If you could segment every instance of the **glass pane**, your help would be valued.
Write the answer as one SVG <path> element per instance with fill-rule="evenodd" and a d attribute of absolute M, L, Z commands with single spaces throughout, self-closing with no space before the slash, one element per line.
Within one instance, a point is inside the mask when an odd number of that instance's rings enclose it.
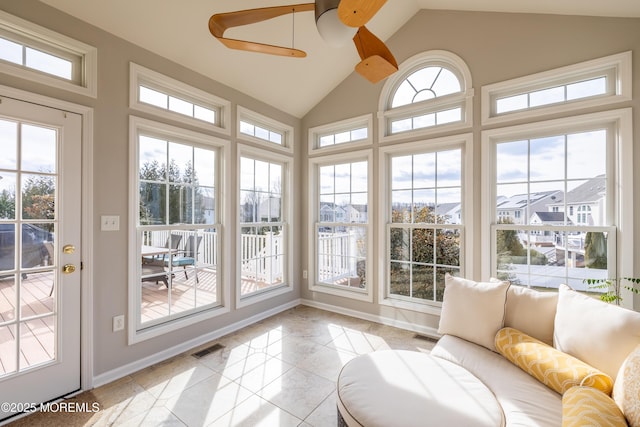
<path fill-rule="evenodd" d="M 434 214 L 434 210 L 436 205 L 435 190 L 415 190 L 413 197 L 413 223 L 430 223 L 432 224 L 436 222 Z"/>
<path fill-rule="evenodd" d="M 174 112 L 188 116 L 193 117 L 193 104 L 189 102 L 183 100 L 169 95 L 169 110 Z"/>
<path fill-rule="evenodd" d="M 170 142 L 169 145 L 169 157 L 170 161 L 169 166 L 169 181 L 173 183 L 181 182 L 188 183 L 192 182 L 193 149 L 191 146 L 187 145 Z"/>
<path fill-rule="evenodd" d="M 255 136 L 258 138 L 263 139 L 268 141 L 269 139 L 269 132 L 267 129 L 257 126 L 255 126 Z"/>
<path fill-rule="evenodd" d="M 252 124 L 242 121 L 240 121 L 240 132 L 249 135 L 253 136 L 255 131 L 254 127 Z"/>
<path fill-rule="evenodd" d="M 411 216 L 412 212 L 412 190 L 403 190 L 399 191 L 392 191 L 392 222 L 397 223 L 406 223 L 411 222 L 412 218 Z"/>
<path fill-rule="evenodd" d="M 524 221 L 519 223 L 529 223 L 532 225 L 565 225 L 564 204 L 564 181 L 536 183 L 530 185 L 530 189 L 528 218 Z"/>
<path fill-rule="evenodd" d="M 0 59 L 21 65 L 23 64 L 22 51 L 22 45 L 8 40 L 0 37 Z"/>
<path fill-rule="evenodd" d="M 280 145 L 282 144 L 283 136 L 282 134 L 275 132 L 270 132 L 269 137 L 269 141 Z"/>
<path fill-rule="evenodd" d="M 22 148 L 21 153 L 21 166 L 23 170 L 52 173 L 56 172 L 57 146 L 57 130 L 34 125 L 22 124 L 21 127 Z"/>
<path fill-rule="evenodd" d="M 533 107 L 555 103 L 563 102 L 565 99 L 565 87 L 563 86 L 553 88 L 545 89 L 538 91 L 531 92 L 529 96 L 530 98 L 530 107 Z"/>
<path fill-rule="evenodd" d="M 450 94 L 461 92 L 461 86 L 460 82 L 456 76 L 449 70 L 443 67 L 442 70 L 439 74 L 432 88 L 432 89 L 438 97 Z"/>
<path fill-rule="evenodd" d="M 215 124 L 216 120 L 216 113 L 214 110 L 196 105 L 194 105 L 194 118 L 205 121 L 210 123 Z"/>
<path fill-rule="evenodd" d="M 282 227 L 252 227 L 243 229 L 241 237 L 241 274 L 242 278 L 241 295 L 246 295 L 266 288 L 284 283 L 284 260 L 285 256 L 284 235 Z"/>
<path fill-rule="evenodd" d="M 335 134 L 335 142 L 336 144 L 349 142 L 351 138 L 351 135 L 349 131 L 345 132 L 343 132 Z"/>
<path fill-rule="evenodd" d="M 410 230 L 399 228 L 390 228 L 390 259 L 394 261 L 401 261 L 410 262 Z"/>
<path fill-rule="evenodd" d="M 436 121 L 438 125 L 455 122 L 462 120 L 462 112 L 461 108 L 454 108 L 447 110 L 441 111 L 436 113 Z"/>
<path fill-rule="evenodd" d="M 461 186 L 461 150 L 457 149 L 458 150 L 442 151 L 437 153 L 437 181 L 439 187 L 448 186 Z"/>
<path fill-rule="evenodd" d="M 6 172 L 2 172 L 0 183 L 0 219 L 15 219 L 16 199 L 16 174 Z"/>
<path fill-rule="evenodd" d="M 434 229 L 420 228 L 412 231 L 412 262 L 434 264 Z"/>
<path fill-rule="evenodd" d="M 25 65 L 28 67 L 69 80 L 71 80 L 73 76 L 73 65 L 71 61 L 34 49 L 26 47 L 25 52 L 26 56 L 25 61 Z"/>
<path fill-rule="evenodd" d="M 186 224 L 193 223 L 192 194 L 193 190 L 190 187 L 182 185 L 170 185 L 169 189 L 170 193 L 169 206 L 169 218 L 170 224 Z"/>
<path fill-rule="evenodd" d="M 169 108 L 168 107 L 168 96 L 165 94 L 155 90 L 143 86 L 139 86 L 139 101 L 165 109 Z"/>
<path fill-rule="evenodd" d="M 435 126 L 436 122 L 436 114 L 432 113 L 431 114 L 427 114 L 419 116 L 413 118 L 412 127 L 414 129 L 419 129 L 427 127 Z"/>
<path fill-rule="evenodd" d="M 213 187 L 215 184 L 216 151 L 197 148 L 194 148 L 194 183 L 204 186 Z"/>
<path fill-rule="evenodd" d="M 320 147 L 323 147 L 335 144 L 334 135 L 325 135 L 327 136 L 322 136 L 319 141 L 320 143 Z"/>
<path fill-rule="evenodd" d="M 402 82 L 394 94 L 391 106 L 393 108 L 405 105 L 411 104 L 416 93 L 415 89 L 412 86 L 409 82 L 405 80 L 406 81 Z"/>
<path fill-rule="evenodd" d="M 17 275 L 4 275 L 0 275 L 0 296 L 2 304 L 2 311 L 0 311 L 0 323 L 9 322 L 16 319 L 17 312 L 16 311 L 17 304 L 16 303 L 17 294 L 16 289 L 17 279 Z M 0 359 L 3 361 L 6 355 L 3 351 L 2 331 L 0 328 Z M 0 376 L 2 373 L 2 363 L 0 363 Z M 2 259 L 0 257 L 0 263 L 2 263 Z"/>
<path fill-rule="evenodd" d="M 530 140 L 530 181 L 541 180 L 556 180 L 565 178 L 565 140 L 564 136 L 555 136 Z"/>
<path fill-rule="evenodd" d="M 340 164 L 335 166 L 335 189 L 336 193 L 347 193 L 351 191 L 351 164 Z"/>
<path fill-rule="evenodd" d="M 529 107 L 528 102 L 528 94 L 521 94 L 508 97 L 502 98 L 496 100 L 496 113 L 499 114 L 517 110 L 525 109 Z"/>
<path fill-rule="evenodd" d="M 429 66 L 416 71 L 407 77 L 407 79 L 416 90 L 419 91 L 426 89 L 431 89 L 434 85 L 437 79 L 442 72 L 444 68 Z"/>
<path fill-rule="evenodd" d="M 570 100 L 578 99 L 587 97 L 606 94 L 607 90 L 607 81 L 606 77 L 602 77 L 598 78 L 575 83 L 567 85 L 567 99 Z"/>
<path fill-rule="evenodd" d="M 53 314 L 55 309 L 53 296 L 55 275 L 54 271 L 47 271 L 45 272 L 39 272 L 23 273 L 20 287 L 21 291 L 20 296 L 20 308 L 21 318 L 33 317 L 45 314 Z"/>
<path fill-rule="evenodd" d="M 351 131 L 351 140 L 354 141 L 365 139 L 368 137 L 368 129 L 366 128 L 359 128 L 361 129 L 356 129 Z"/>
<path fill-rule="evenodd" d="M 267 162 L 257 160 L 253 163 L 255 163 L 255 170 L 254 181 L 255 189 L 263 191 L 268 190 L 268 178 L 270 175 L 270 164 Z"/>
<path fill-rule="evenodd" d="M 55 331 L 54 333 L 55 317 L 53 316 L 27 321 L 20 324 L 20 341 L 21 353 L 26 356 L 24 360 L 25 366 L 21 363 L 20 370 L 28 368 L 44 363 L 56 360 Z"/>
<path fill-rule="evenodd" d="M 397 133 L 406 131 L 411 130 L 413 125 L 411 117 L 407 119 L 405 119 L 392 121 L 391 126 L 391 133 Z"/>
<path fill-rule="evenodd" d="M 48 251 L 44 243 L 53 241 L 53 235 L 47 228 L 53 225 L 51 224 L 22 224 L 22 243 L 22 268 L 28 268 L 47 265 L 47 261 L 49 256 Z"/>
<path fill-rule="evenodd" d="M 607 151 L 606 149 L 607 141 L 607 130 L 599 130 L 567 135 L 567 179 L 591 178 L 606 174 Z"/>
<path fill-rule="evenodd" d="M 368 164 L 367 162 L 357 162 L 351 164 L 351 192 L 367 192 L 368 187 L 367 183 L 368 183 L 367 175 L 368 177 L 368 172 L 367 168 Z"/>
<path fill-rule="evenodd" d="M 16 349 L 17 343 L 16 325 L 9 325 L 7 326 L 0 326 L 0 354 L 2 357 L 2 363 L 0 363 L 0 377 L 17 371 L 18 368 L 16 359 L 17 353 Z"/>
<path fill-rule="evenodd" d="M 215 209 L 215 189 L 211 187 L 194 187 L 194 224 L 213 224 L 216 222 Z"/>
<path fill-rule="evenodd" d="M 403 189 L 410 189 L 413 185 L 412 181 L 413 177 L 413 156 L 404 156 L 400 157 L 395 157 L 391 159 L 392 179 L 392 190 Z"/>
<path fill-rule="evenodd" d="M 16 225 L 4 223 L 0 225 L 0 271 L 9 270 L 14 270 L 16 265 L 15 261 L 16 257 L 15 251 L 16 247 L 15 248 Z"/>
<path fill-rule="evenodd" d="M 410 296 L 411 275 L 410 264 L 406 263 L 400 263 L 391 261 L 390 264 L 390 279 L 389 277 L 390 286 L 389 291 L 391 295 L 406 296 Z"/>
<path fill-rule="evenodd" d="M 319 168 L 320 194 L 330 194 L 334 193 L 335 189 L 335 168 L 334 164 L 329 166 L 323 166 Z"/>
<path fill-rule="evenodd" d="M 168 178 L 166 177 L 167 147 L 167 141 L 146 136 L 139 135 L 139 151 L 140 173 L 140 179 L 158 181 L 164 181 Z"/>
<path fill-rule="evenodd" d="M 497 144 L 496 147 L 496 164 L 497 174 L 496 179 L 497 183 L 522 182 L 528 180 L 528 141 L 524 140 Z"/>
<path fill-rule="evenodd" d="M 22 193 L 22 215 L 23 219 L 55 219 L 55 209 L 56 177 L 47 175 L 35 175 L 23 174 Z"/>
<path fill-rule="evenodd" d="M 241 199 L 240 214 L 240 222 L 245 223 L 250 223 L 258 221 L 258 208 L 259 202 L 257 193 L 252 191 L 241 191 L 240 194 Z"/>
<path fill-rule="evenodd" d="M 431 266 L 418 265 L 412 264 L 412 292 L 411 296 L 418 299 L 431 301 L 435 300 L 434 291 L 434 268 Z"/>
<path fill-rule="evenodd" d="M 160 184 L 140 182 L 140 209 L 139 216 L 141 225 L 166 224 L 166 184 Z"/>
<path fill-rule="evenodd" d="M 426 153 L 413 156 L 413 188 L 434 188 L 436 184 L 435 174 L 436 168 L 436 153 Z M 411 182 L 407 182 L 408 186 L 411 187 Z"/>
<path fill-rule="evenodd" d="M 0 120 L 0 150 L 2 150 L 2 156 L 0 156 L 0 168 L 16 169 L 17 165 L 17 149 L 18 127 L 18 123 L 6 120 Z"/>
<path fill-rule="evenodd" d="M 442 265 L 453 266 L 460 266 L 460 242 L 461 244 L 460 235 L 460 231 L 456 229 L 442 229 L 436 231 L 436 250 L 435 263 Z"/>
<path fill-rule="evenodd" d="M 320 197 L 320 203 L 319 218 L 320 222 L 337 222 L 336 217 L 336 212 L 337 208 L 335 205 L 335 199 L 334 195 L 325 195 Z"/>

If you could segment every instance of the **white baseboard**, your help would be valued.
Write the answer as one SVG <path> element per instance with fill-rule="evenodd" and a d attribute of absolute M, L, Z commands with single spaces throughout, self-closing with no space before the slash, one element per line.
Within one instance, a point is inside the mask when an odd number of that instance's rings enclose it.
<path fill-rule="evenodd" d="M 109 383 L 126 376 L 180 354 L 206 343 L 214 340 L 284 311 L 297 306 L 301 304 L 301 300 L 297 299 L 250 317 L 207 334 L 203 335 L 139 360 L 106 372 L 93 377 L 92 386 L 97 387 Z"/>
<path fill-rule="evenodd" d="M 435 328 L 411 323 L 377 315 L 366 313 L 328 304 L 317 302 L 312 300 L 302 299 L 301 304 L 320 309 L 361 319 L 374 322 L 415 332 L 428 337 L 439 339 L 441 336 Z"/>

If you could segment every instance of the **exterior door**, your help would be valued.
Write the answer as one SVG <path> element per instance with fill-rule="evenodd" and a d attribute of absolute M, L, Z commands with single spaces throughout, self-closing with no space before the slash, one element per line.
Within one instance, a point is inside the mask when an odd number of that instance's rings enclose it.
<path fill-rule="evenodd" d="M 81 116 L 0 96 L 0 404 L 0 420 L 20 412 L 31 411 L 40 404 L 80 389 L 80 291 L 81 195 Z"/>

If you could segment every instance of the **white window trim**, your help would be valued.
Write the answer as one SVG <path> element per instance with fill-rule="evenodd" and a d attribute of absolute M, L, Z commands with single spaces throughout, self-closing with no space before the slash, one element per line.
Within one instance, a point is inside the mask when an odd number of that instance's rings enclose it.
<path fill-rule="evenodd" d="M 481 208 L 481 236 L 482 248 L 481 262 L 482 278 L 489 278 L 494 272 L 492 254 L 492 226 L 494 222 L 495 200 L 495 143 L 514 138 L 533 137 L 542 133 L 547 134 L 572 132 L 575 128 L 590 127 L 600 124 L 604 126 L 614 125 L 615 164 L 610 188 L 617 189 L 612 195 L 614 199 L 616 224 L 618 229 L 616 238 L 617 254 L 616 277 L 633 277 L 634 248 L 633 235 L 633 154 L 633 117 L 631 108 L 626 108 L 571 117 L 483 131 L 481 161 L 483 165 L 481 184 L 483 190 Z M 633 295 L 630 291 L 622 289 L 623 306 L 633 308 Z"/>
<path fill-rule="evenodd" d="M 129 171 L 130 177 L 138 177 L 138 136 L 141 131 L 145 131 L 163 135 L 169 139 L 188 141 L 192 143 L 218 147 L 218 162 L 220 170 L 216 171 L 218 178 L 217 211 L 219 215 L 216 226 L 221 234 L 221 254 L 218 267 L 221 271 L 218 275 L 220 287 L 220 301 L 218 306 L 141 330 L 137 330 L 140 305 L 138 290 L 140 286 L 139 272 L 140 262 L 140 255 L 139 250 L 141 243 L 138 239 L 137 227 L 139 199 L 138 178 L 129 179 L 129 237 L 128 248 L 129 252 L 128 293 L 128 344 L 132 345 L 223 314 L 230 312 L 230 288 L 229 283 L 230 257 L 224 255 L 230 253 L 230 239 L 226 238 L 224 231 L 225 218 L 229 217 L 229 204 L 224 202 L 229 199 L 228 187 L 230 169 L 226 164 L 230 145 L 229 141 L 211 136 L 183 129 L 166 124 L 130 115 L 129 126 Z"/>
<path fill-rule="evenodd" d="M 400 64 L 398 72 L 385 82 L 379 100 L 377 117 L 378 121 L 378 133 L 380 143 L 394 142 L 411 138 L 419 137 L 423 138 L 438 133 L 467 129 L 471 127 L 473 122 L 473 101 L 474 91 L 472 84 L 471 73 L 466 63 L 458 56 L 451 52 L 443 50 L 433 50 L 417 54 Z M 438 64 L 452 68 L 461 78 L 462 92 L 445 96 L 419 103 L 411 104 L 391 109 L 389 107 L 390 97 L 410 73 L 431 63 Z M 424 113 L 443 110 L 449 107 L 460 107 L 462 111 L 462 121 L 391 134 L 389 131 L 391 118 L 410 117 Z"/>
<path fill-rule="evenodd" d="M 224 135 L 230 135 L 231 109 L 231 102 L 224 99 L 147 68 L 135 63 L 130 62 L 129 108 L 182 123 L 188 124 L 202 129 L 215 131 Z M 139 87 L 145 83 L 152 89 L 172 95 L 183 96 L 190 102 L 196 102 L 200 105 L 216 111 L 218 124 L 211 123 L 145 103 L 139 101 Z"/>
<path fill-rule="evenodd" d="M 310 237 L 308 241 L 308 269 L 308 286 L 309 290 L 361 301 L 373 302 L 373 262 L 375 258 L 373 242 L 374 237 L 373 232 L 375 220 L 375 209 L 368 211 L 368 224 L 354 224 L 354 226 L 365 226 L 367 231 L 367 252 L 366 269 L 367 285 L 366 289 L 343 288 L 327 284 L 315 283 L 316 273 L 316 249 L 317 237 L 315 225 L 318 221 L 317 207 L 319 198 L 318 188 L 319 178 L 318 170 L 320 165 L 350 163 L 364 160 L 368 162 L 367 172 L 368 176 L 367 190 L 369 206 L 373 206 L 373 184 L 374 180 L 373 153 L 371 149 L 356 151 L 313 158 L 309 159 L 308 168 L 309 177 L 308 202 L 308 222 L 310 229 Z"/>
<path fill-rule="evenodd" d="M 609 105 L 615 103 L 632 100 L 632 51 L 622 53 L 579 63 L 531 75 L 483 86 L 481 90 L 482 108 L 482 125 L 503 123 L 523 119 L 527 119 L 592 107 Z M 599 72 L 606 72 L 612 75 L 615 81 L 615 94 L 597 96 L 554 104 L 499 114 L 494 113 L 497 99 L 503 96 L 525 93 L 558 85 L 567 84 L 585 75 L 590 75 Z"/>
<path fill-rule="evenodd" d="M 263 146 L 278 150 L 285 153 L 293 154 L 294 150 L 294 127 L 283 123 L 241 106 L 237 106 L 236 135 L 237 139 L 259 144 Z M 281 133 L 283 136 L 282 144 L 275 143 L 240 132 L 240 121 L 244 121 L 255 125 L 262 126 L 268 129 Z"/>
<path fill-rule="evenodd" d="M 67 81 L 29 68 L 24 66 L 0 61 L 0 72 L 42 84 L 93 98 L 97 98 L 97 49 L 91 46 L 5 12 L 0 10 L 0 28 L 12 33 L 34 41 L 41 45 L 50 46 L 67 51 L 72 55 L 80 57 L 82 63 L 81 68 L 82 80 L 81 84 Z"/>
<path fill-rule="evenodd" d="M 242 308 L 294 291 L 293 280 L 293 232 L 295 228 L 293 218 L 293 201 L 290 196 L 293 185 L 293 158 L 277 153 L 244 144 L 238 144 L 236 164 L 235 171 L 240 174 L 241 158 L 245 156 L 255 159 L 283 163 L 282 190 L 283 199 L 282 212 L 282 221 L 285 232 L 285 252 L 284 269 L 286 276 L 285 283 L 254 293 L 245 296 L 241 295 L 240 289 L 242 277 L 241 272 L 241 236 L 240 215 L 236 215 L 236 230 L 238 230 L 236 238 L 236 308 Z M 240 180 L 237 176 L 236 200 L 240 201 Z"/>
<path fill-rule="evenodd" d="M 308 136 L 309 150 L 310 155 L 326 154 L 345 149 L 354 149 L 372 145 L 373 141 L 373 117 L 371 113 L 364 115 L 327 124 L 310 128 Z M 367 138 L 359 140 L 336 144 L 324 147 L 319 147 L 320 138 L 324 135 L 350 131 L 363 127 L 367 127 Z"/>
<path fill-rule="evenodd" d="M 387 283 L 389 259 L 388 230 L 391 196 L 391 190 L 389 185 L 391 156 L 444 150 L 457 147 L 462 148 L 462 223 L 464 228 L 461 232 L 461 239 L 464 243 L 464 251 L 461 255 L 460 270 L 462 276 L 469 276 L 474 270 L 474 219 L 473 199 L 474 189 L 473 182 L 474 178 L 473 167 L 474 163 L 473 142 L 473 134 L 467 133 L 458 135 L 411 142 L 398 145 L 381 147 L 379 154 L 379 188 L 384 190 L 380 193 L 379 210 L 378 236 L 380 249 L 378 253 L 378 280 L 380 284 L 378 299 L 380 305 L 390 306 L 435 315 L 440 315 L 441 309 L 441 303 L 431 301 L 415 302 L 396 299 L 387 295 Z"/>

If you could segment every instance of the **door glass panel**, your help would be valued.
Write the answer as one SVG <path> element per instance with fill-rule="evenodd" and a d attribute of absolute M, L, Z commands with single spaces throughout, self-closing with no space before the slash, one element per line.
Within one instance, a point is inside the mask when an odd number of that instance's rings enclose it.
<path fill-rule="evenodd" d="M 0 149 L 6 154 L 0 161 L 0 375 L 25 371 L 29 368 L 56 360 L 56 339 L 55 320 L 57 313 L 56 275 L 54 253 L 55 230 L 57 226 L 56 203 L 58 140 L 58 129 L 32 124 L 0 120 Z"/>

